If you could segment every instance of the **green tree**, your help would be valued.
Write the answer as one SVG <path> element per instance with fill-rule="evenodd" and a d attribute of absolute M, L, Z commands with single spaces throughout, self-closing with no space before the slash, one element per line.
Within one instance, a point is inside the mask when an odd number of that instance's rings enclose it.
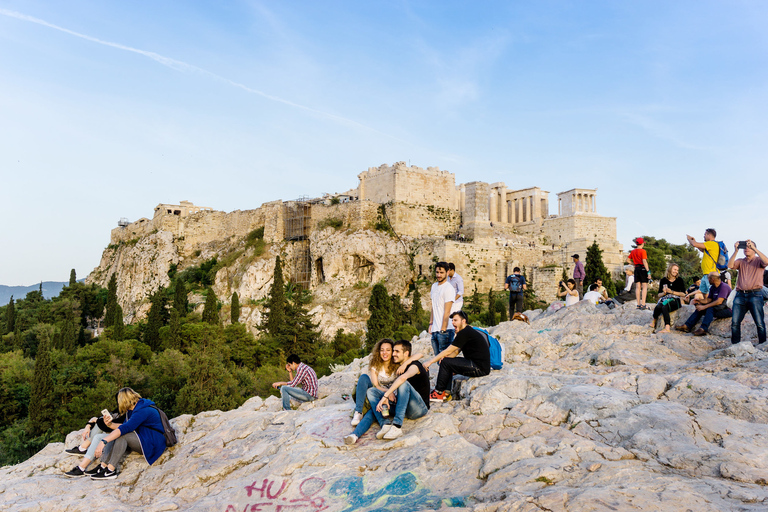
<path fill-rule="evenodd" d="M 180 318 L 186 316 L 188 311 L 188 293 L 185 282 L 181 279 L 176 279 L 174 283 L 174 298 L 173 307 L 178 313 Z"/>
<path fill-rule="evenodd" d="M 393 321 L 391 307 L 391 301 L 386 288 L 382 283 L 377 283 L 373 288 L 368 304 L 370 316 L 367 322 L 366 347 L 366 351 L 370 351 L 373 347 L 380 339 L 392 336 L 392 327 Z"/>
<path fill-rule="evenodd" d="M 597 279 L 601 279 L 609 296 L 612 297 L 616 295 L 613 279 L 606 267 L 601 256 L 603 252 L 595 240 L 593 244 L 588 247 L 585 262 L 585 293 L 591 284 L 595 283 Z"/>
<path fill-rule="evenodd" d="M 288 337 L 288 342 L 284 349 L 286 354 L 296 353 L 303 361 L 314 363 L 317 355 L 317 345 L 320 340 L 320 332 L 317 330 L 318 324 L 314 323 L 306 307 L 304 296 L 299 294 L 290 302 L 287 312 L 291 322 L 287 333 Z"/>
<path fill-rule="evenodd" d="M 69 287 L 72 287 L 77 282 L 76 275 L 76 271 L 73 267 L 73 269 L 71 269 L 69 280 Z"/>
<path fill-rule="evenodd" d="M 497 325 L 497 321 L 496 312 L 497 310 L 495 300 L 494 301 L 493 289 L 491 288 L 488 295 L 488 303 L 487 322 L 489 327 Z"/>
<path fill-rule="evenodd" d="M 115 340 L 120 341 L 124 339 L 124 335 L 125 329 L 123 318 L 123 311 L 121 306 L 117 303 L 114 321 L 112 329 L 113 336 Z"/>
<path fill-rule="evenodd" d="M 526 277 L 526 288 L 524 291 L 524 298 L 523 309 L 526 310 L 540 309 L 546 306 L 546 304 L 541 302 L 538 298 L 535 291 L 533 281 L 529 274 L 524 266 L 521 273 Z"/>
<path fill-rule="evenodd" d="M 117 282 L 116 273 L 113 273 L 108 283 L 108 289 L 106 304 L 106 309 L 104 319 L 104 327 L 110 327 L 114 324 L 116 316 L 116 308 L 118 303 L 117 298 Z"/>
<path fill-rule="evenodd" d="M 237 292 L 233 292 L 231 299 L 231 306 L 230 315 L 231 323 L 235 324 L 239 323 L 239 319 L 241 311 L 239 300 L 239 296 L 238 296 Z"/>
<path fill-rule="evenodd" d="M 150 296 L 151 305 L 147 317 L 147 323 L 144 333 L 143 342 L 150 347 L 153 351 L 157 351 L 160 347 L 160 330 L 163 326 L 163 311 L 165 307 L 164 294 L 164 289 L 162 286 Z"/>
<path fill-rule="evenodd" d="M 15 306 L 13 296 L 11 296 L 8 304 L 6 308 L 6 332 L 10 333 L 14 332 L 16 323 Z"/>
<path fill-rule="evenodd" d="M 405 308 L 398 294 L 390 294 L 390 304 L 392 315 L 392 330 L 396 331 L 403 325 L 409 323 L 409 312 Z"/>
<path fill-rule="evenodd" d="M 472 294 L 469 298 L 465 307 L 468 314 L 479 315 L 482 310 L 482 301 L 477 288 L 476 284 Z"/>
<path fill-rule="evenodd" d="M 54 329 L 52 325 L 42 324 L 35 327 L 38 343 L 30 396 L 29 416 L 30 428 L 35 435 L 40 435 L 46 432 L 53 423 L 55 410 L 50 400 L 53 390 L 53 381 L 51 375 L 51 367 L 50 352 Z"/>
<path fill-rule="evenodd" d="M 216 296 L 211 287 L 208 287 L 206 294 L 206 299 L 202 316 L 202 321 L 214 325 L 218 325 L 219 323 L 218 304 Z"/>
<path fill-rule="evenodd" d="M 280 257 L 276 256 L 275 265 L 273 275 L 273 281 L 266 301 L 264 307 L 263 320 L 260 326 L 261 330 L 273 337 L 275 339 L 280 339 L 285 333 L 287 326 L 287 302 L 285 296 L 285 286 L 282 273 L 282 267 Z"/>

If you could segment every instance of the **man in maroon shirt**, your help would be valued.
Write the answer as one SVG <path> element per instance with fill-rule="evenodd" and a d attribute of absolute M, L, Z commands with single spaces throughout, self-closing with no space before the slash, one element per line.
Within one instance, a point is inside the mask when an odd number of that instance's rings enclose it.
<path fill-rule="evenodd" d="M 736 242 L 734 252 L 728 263 L 728 267 L 739 270 L 736 285 L 736 293 L 733 303 L 733 313 L 731 327 L 731 343 L 735 344 L 740 342 L 741 334 L 740 326 L 748 310 L 751 314 L 756 326 L 759 344 L 766 343 L 766 332 L 764 316 L 763 282 L 765 269 L 768 264 L 768 257 L 759 251 L 752 240 L 747 240 L 743 248 L 745 258 L 736 259 L 740 246 L 740 242 Z"/>
<path fill-rule="evenodd" d="M 583 297 L 583 282 L 586 276 L 584 265 L 579 260 L 579 255 L 575 253 L 572 257 L 574 264 L 573 278 L 576 282 L 576 287 L 579 293 L 579 299 L 581 300 Z"/>

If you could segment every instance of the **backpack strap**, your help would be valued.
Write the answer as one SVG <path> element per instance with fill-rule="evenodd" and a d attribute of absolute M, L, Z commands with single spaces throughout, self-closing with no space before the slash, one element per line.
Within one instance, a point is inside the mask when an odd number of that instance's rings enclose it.
<path fill-rule="evenodd" d="M 158 418 L 160 419 L 161 425 L 162 423 L 162 418 L 160 415 L 160 409 L 155 405 L 150 406 L 150 407 L 156 410 L 158 414 Z M 148 425 L 143 425 L 150 429 L 165 435 L 165 431 L 163 429 L 162 431 L 152 427 Z"/>

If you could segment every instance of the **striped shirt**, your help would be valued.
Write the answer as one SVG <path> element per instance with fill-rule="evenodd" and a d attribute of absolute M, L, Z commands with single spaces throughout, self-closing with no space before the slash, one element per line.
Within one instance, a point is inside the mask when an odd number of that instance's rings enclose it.
<path fill-rule="evenodd" d="M 296 370 L 296 375 L 292 381 L 287 384 L 290 387 L 296 387 L 300 386 L 306 392 L 316 398 L 318 397 L 318 383 L 316 374 L 314 370 L 304 363 L 300 363 Z"/>

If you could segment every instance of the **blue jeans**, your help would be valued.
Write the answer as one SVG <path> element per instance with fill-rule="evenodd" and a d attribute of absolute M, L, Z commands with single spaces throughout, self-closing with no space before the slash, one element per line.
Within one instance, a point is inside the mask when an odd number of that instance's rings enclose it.
<path fill-rule="evenodd" d="M 109 435 L 108 433 L 104 433 L 96 424 L 90 432 L 89 436 L 91 443 L 84 456 L 92 462 L 95 458 L 95 452 L 97 448 L 101 443 L 101 440 Z M 102 452 L 101 460 L 107 460 L 112 450 L 113 443 L 109 441 L 103 449 Z"/>
<path fill-rule="evenodd" d="M 762 293 L 764 300 L 768 301 L 768 286 L 763 286 L 762 289 Z"/>
<path fill-rule="evenodd" d="M 300 388 L 283 385 L 280 387 L 280 391 L 284 410 L 291 410 L 290 398 L 292 398 L 300 402 L 314 401 L 316 399 L 312 395 Z"/>
<path fill-rule="evenodd" d="M 357 382 L 355 398 L 356 403 L 355 412 L 362 413 L 366 397 L 367 390 L 373 386 L 370 378 L 368 374 L 362 374 L 359 378 Z"/>
<path fill-rule="evenodd" d="M 362 418 L 359 424 L 355 428 L 353 433 L 358 439 L 364 435 L 370 428 L 375 418 L 373 408 L 370 408 Z M 378 389 L 376 388 L 370 388 L 373 389 Z"/>
<path fill-rule="evenodd" d="M 741 338 L 741 324 L 748 310 L 750 312 L 756 326 L 759 344 L 766 342 L 766 331 L 764 317 L 764 300 L 762 290 L 755 290 L 753 291 L 737 291 L 733 303 L 733 313 L 731 327 L 731 340 L 732 344 L 739 343 Z"/>
<path fill-rule="evenodd" d="M 437 331 L 433 331 L 431 335 L 431 342 L 434 353 L 435 356 L 450 346 L 454 338 L 455 334 L 455 330 L 450 329 L 443 333 Z"/>
<path fill-rule="evenodd" d="M 703 315 L 703 319 L 700 327 L 705 331 L 708 331 L 709 326 L 714 318 L 727 318 L 732 316 L 732 312 L 729 308 L 720 306 L 708 308 L 702 311 L 694 311 L 684 324 L 691 330 Z"/>
<path fill-rule="evenodd" d="M 394 425 L 402 426 L 404 418 L 413 419 L 417 419 L 427 414 L 428 409 L 421 396 L 410 383 L 404 382 L 397 390 L 397 399 L 393 421 Z"/>

